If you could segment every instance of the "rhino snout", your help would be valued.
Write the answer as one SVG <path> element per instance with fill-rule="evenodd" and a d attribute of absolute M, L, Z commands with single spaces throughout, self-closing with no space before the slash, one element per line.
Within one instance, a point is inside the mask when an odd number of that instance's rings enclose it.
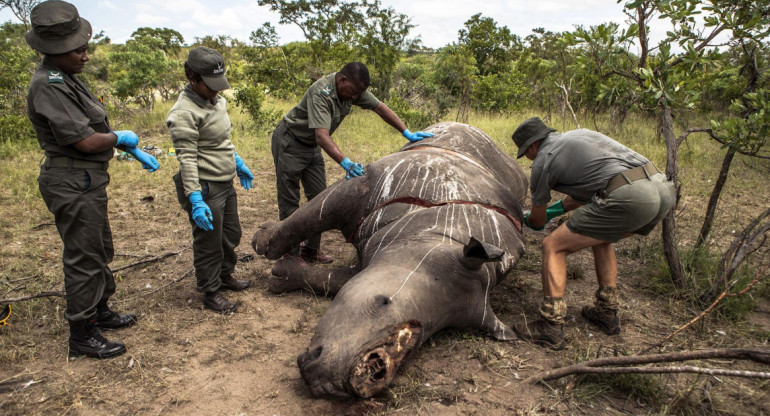
<path fill-rule="evenodd" d="M 350 386 L 354 393 L 360 397 L 367 398 L 374 396 L 390 384 L 400 367 L 412 351 L 419 345 L 422 332 L 422 325 L 417 321 L 411 320 L 398 325 L 394 329 L 390 334 L 372 347 L 365 349 L 364 353 L 356 360 L 350 371 Z"/>

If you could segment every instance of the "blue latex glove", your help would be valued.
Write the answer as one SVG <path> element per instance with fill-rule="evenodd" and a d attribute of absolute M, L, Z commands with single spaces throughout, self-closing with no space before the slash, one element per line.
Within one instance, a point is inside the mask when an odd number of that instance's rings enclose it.
<path fill-rule="evenodd" d="M 245 190 L 249 190 L 253 187 L 251 182 L 254 180 L 254 176 L 246 165 L 242 158 L 236 152 L 234 154 L 236 165 L 236 172 L 241 184 Z"/>
<path fill-rule="evenodd" d="M 124 130 L 122 131 L 112 131 L 117 137 L 116 147 L 122 145 L 128 148 L 134 148 L 138 146 L 139 140 L 137 134 L 130 130 Z"/>
<path fill-rule="evenodd" d="M 416 142 L 428 137 L 432 137 L 435 135 L 432 133 L 419 131 L 412 133 L 409 129 L 405 129 L 401 134 L 411 142 Z"/>
<path fill-rule="evenodd" d="M 159 163 L 155 157 L 135 147 L 127 147 L 126 149 L 127 153 L 131 154 L 137 160 L 142 163 L 143 168 L 148 170 L 149 172 L 153 172 L 159 169 L 160 166 Z"/>
<path fill-rule="evenodd" d="M 346 179 L 350 179 L 352 177 L 357 177 L 361 176 L 365 174 L 363 165 L 359 163 L 353 163 L 350 159 L 346 157 L 339 164 L 345 169 L 347 173 L 346 175 Z"/>
<path fill-rule="evenodd" d="M 192 216 L 197 226 L 205 231 L 211 231 L 215 229 L 212 224 L 213 218 L 212 212 L 208 206 L 203 200 L 201 191 L 194 191 L 187 197 L 192 204 Z"/>

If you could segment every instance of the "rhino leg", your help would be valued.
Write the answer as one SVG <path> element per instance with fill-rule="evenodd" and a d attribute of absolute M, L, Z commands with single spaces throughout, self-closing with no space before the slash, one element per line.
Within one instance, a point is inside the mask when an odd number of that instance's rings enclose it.
<path fill-rule="evenodd" d="M 339 292 L 343 285 L 359 271 L 355 268 L 346 267 L 334 268 L 325 268 L 311 267 L 299 262 L 295 256 L 287 256 L 275 262 L 268 283 L 268 289 L 273 293 L 283 293 L 298 290 L 306 290 L 319 295 L 332 296 Z"/>
<path fill-rule="evenodd" d="M 490 307 L 487 307 L 487 311 L 484 318 L 483 327 L 489 331 L 490 335 L 499 341 L 510 341 L 517 338 L 515 333 L 511 329 L 498 319 Z"/>
<path fill-rule="evenodd" d="M 261 225 L 252 238 L 252 246 L 257 253 L 273 260 L 278 259 L 309 236 L 316 235 L 332 229 L 339 229 L 346 235 L 351 235 L 363 214 L 358 203 L 363 200 L 362 196 L 368 191 L 368 183 L 366 178 L 357 178 L 354 180 L 340 181 L 325 190 L 298 209 L 287 218 L 279 222 L 269 222 Z"/>

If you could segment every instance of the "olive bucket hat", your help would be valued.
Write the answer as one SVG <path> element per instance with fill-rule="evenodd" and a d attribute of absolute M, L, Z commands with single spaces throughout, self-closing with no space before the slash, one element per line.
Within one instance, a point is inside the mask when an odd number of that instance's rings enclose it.
<path fill-rule="evenodd" d="M 211 48 L 203 47 L 198 47 L 191 50 L 188 55 L 187 64 L 193 71 L 200 75 L 206 85 L 213 91 L 221 91 L 231 88 L 225 76 L 225 70 L 224 59 L 221 54 Z"/>
<path fill-rule="evenodd" d="M 517 127 L 512 136 L 513 141 L 519 147 L 517 158 L 521 158 L 526 152 L 531 145 L 539 140 L 546 138 L 550 133 L 557 130 L 546 126 L 539 117 L 533 117 L 524 121 Z"/>
<path fill-rule="evenodd" d="M 25 33 L 25 40 L 32 48 L 44 54 L 53 55 L 69 52 L 87 44 L 92 35 L 92 26 L 86 19 L 81 18 L 75 6 L 65 1 L 51 0 L 39 4 L 32 9 L 30 17 L 31 23 L 31 29 Z"/>

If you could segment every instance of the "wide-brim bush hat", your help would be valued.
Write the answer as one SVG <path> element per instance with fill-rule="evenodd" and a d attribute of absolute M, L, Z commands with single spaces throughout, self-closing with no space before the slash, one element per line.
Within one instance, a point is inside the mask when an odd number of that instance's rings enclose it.
<path fill-rule="evenodd" d="M 92 36 L 92 28 L 90 23 L 79 15 L 77 8 L 68 2 L 56 0 L 50 0 L 39 4 L 32 9 L 30 17 L 31 29 L 25 33 L 25 40 L 32 48 L 44 54 L 51 55 L 66 53 L 86 45 Z"/>
<path fill-rule="evenodd" d="M 521 158 L 532 144 L 547 137 L 552 132 L 556 131 L 556 130 L 545 125 L 539 117 L 533 117 L 524 121 L 517 127 L 512 136 L 513 141 L 519 147 L 517 158 Z"/>
<path fill-rule="evenodd" d="M 221 91 L 231 88 L 225 76 L 225 67 L 224 58 L 216 50 L 206 47 L 196 47 L 189 52 L 187 63 L 190 68 L 195 72 L 200 75 L 206 86 L 215 91 Z"/>

